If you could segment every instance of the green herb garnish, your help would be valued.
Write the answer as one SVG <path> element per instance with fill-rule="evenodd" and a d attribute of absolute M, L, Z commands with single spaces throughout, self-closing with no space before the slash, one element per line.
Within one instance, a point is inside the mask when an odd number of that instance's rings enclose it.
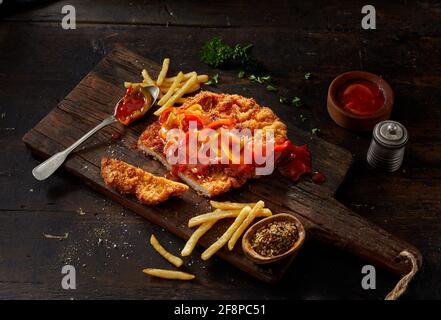
<path fill-rule="evenodd" d="M 299 118 L 301 122 L 305 122 L 307 119 L 302 113 L 301 115 L 300 113 Z"/>
<path fill-rule="evenodd" d="M 216 74 L 214 75 L 209 79 L 210 80 L 204 83 L 205 85 L 216 86 L 218 84 L 219 80 L 219 74 Z"/>
<path fill-rule="evenodd" d="M 204 44 L 201 53 L 201 60 L 205 63 L 215 68 L 224 68 L 237 67 L 247 71 L 253 72 L 259 69 L 260 65 L 257 61 L 251 54 L 252 44 L 248 44 L 244 46 L 237 44 L 234 46 L 230 46 L 222 42 L 220 38 L 215 37 Z"/>
<path fill-rule="evenodd" d="M 279 102 L 282 104 L 287 104 L 289 100 L 288 99 L 288 98 L 280 96 L 279 98 Z"/>
<path fill-rule="evenodd" d="M 268 76 L 257 76 L 253 74 L 252 73 L 249 77 L 249 80 L 253 82 L 255 82 L 261 84 L 267 83 L 271 81 L 271 76 L 267 75 Z"/>
<path fill-rule="evenodd" d="M 312 73 L 309 72 L 305 73 L 304 77 L 306 80 L 310 79 L 311 75 L 311 74 Z"/>
<path fill-rule="evenodd" d="M 278 89 L 274 86 L 272 85 L 267 85 L 266 90 L 267 88 L 267 91 L 273 92 L 277 92 Z"/>
<path fill-rule="evenodd" d="M 311 132 L 313 135 L 317 135 L 320 134 L 321 131 L 320 128 L 313 128 L 311 131 Z"/>
<path fill-rule="evenodd" d="M 302 102 L 300 98 L 296 96 L 297 97 L 294 97 L 291 101 L 291 105 L 295 107 L 299 107 L 302 106 L 303 103 Z"/>
<path fill-rule="evenodd" d="M 242 79 L 244 77 L 245 73 L 245 71 L 241 70 L 240 72 L 239 70 L 238 77 L 238 78 Z"/>

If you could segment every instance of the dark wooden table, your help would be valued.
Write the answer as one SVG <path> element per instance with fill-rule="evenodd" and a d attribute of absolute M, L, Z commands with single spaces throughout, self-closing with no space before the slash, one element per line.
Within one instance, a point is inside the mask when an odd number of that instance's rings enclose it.
<path fill-rule="evenodd" d="M 262 284 L 217 258 L 205 264 L 195 257 L 190 267 L 198 276 L 197 281 L 179 283 L 150 279 L 140 272 L 144 266 L 168 266 L 146 243 L 150 232 L 159 233 L 167 246 L 183 247 L 183 241 L 91 190 L 80 181 L 61 170 L 49 180 L 39 184 L 31 175 L 31 169 L 41 161 L 32 156 L 21 141 L 22 136 L 53 108 L 115 44 L 120 43 L 158 61 L 169 56 L 175 68 L 194 69 L 211 74 L 218 72 L 200 63 L 199 52 L 203 43 L 214 36 L 220 36 L 230 43 L 254 43 L 253 52 L 268 68 L 283 92 L 302 97 L 306 105 L 300 109 L 279 108 L 281 117 L 306 130 L 320 127 L 322 138 L 353 151 L 355 159 L 353 170 L 336 197 L 351 209 L 418 247 L 424 256 L 423 268 L 411 285 L 405 298 L 420 299 L 441 298 L 441 107 L 441 5 L 435 1 L 417 2 L 389 2 L 371 1 L 377 10 L 377 30 L 361 30 L 361 9 L 365 1 L 311 1 L 305 2 L 280 1 L 270 6 L 268 2 L 154 1 L 86 1 L 78 0 L 16 4 L 6 0 L 0 7 L 2 19 L 0 23 L 0 140 L 3 147 L 0 160 L 0 298 L 64 299 L 68 298 L 203 299 L 261 298 L 266 299 L 382 299 L 398 279 L 383 270 L 377 270 L 377 290 L 363 290 L 361 285 L 363 261 L 327 245 L 311 242 L 306 244 L 283 281 L 275 286 Z M 364 162 L 371 134 L 355 134 L 339 128 L 328 116 L 325 105 L 327 86 L 338 73 L 355 69 L 361 69 L 380 74 L 391 83 L 397 97 L 392 118 L 403 123 L 409 129 L 410 139 L 402 169 L 392 174 L 370 170 Z M 77 267 L 77 290 L 64 291 L 61 287 L 61 268 L 67 262 Z M 66 4 L 74 5 L 77 15 L 77 30 L 61 29 L 61 7 Z M 277 105 L 277 96 L 264 93 L 261 98 L 266 105 Z M 62 234 L 69 232 L 69 237 L 62 241 L 47 239 L 41 234 Z M 304 72 L 312 72 L 311 80 L 305 81 Z M 309 119 L 304 122 L 299 119 L 300 113 Z"/>

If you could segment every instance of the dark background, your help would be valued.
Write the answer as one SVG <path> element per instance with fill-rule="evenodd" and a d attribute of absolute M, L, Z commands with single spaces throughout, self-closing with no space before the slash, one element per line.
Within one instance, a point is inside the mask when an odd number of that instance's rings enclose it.
<path fill-rule="evenodd" d="M 395 276 L 377 269 L 377 290 L 364 291 L 360 286 L 363 261 L 328 245 L 310 242 L 305 245 L 282 282 L 275 286 L 263 284 L 216 258 L 205 264 L 195 257 L 188 268 L 199 276 L 195 282 L 177 282 L 152 279 L 142 274 L 141 269 L 148 266 L 169 266 L 146 244 L 150 232 L 160 233 L 167 248 L 182 248 L 184 242 L 93 191 L 62 170 L 42 184 L 33 179 L 31 169 L 41 161 L 32 156 L 21 141 L 22 136 L 52 109 L 117 42 L 159 62 L 169 56 L 175 69 L 196 70 L 212 74 L 216 72 L 200 62 L 199 54 L 202 44 L 214 36 L 220 36 L 228 43 L 254 43 L 254 55 L 267 66 L 283 93 L 300 96 L 306 104 L 299 110 L 288 107 L 282 109 L 280 116 L 307 131 L 319 126 L 322 138 L 351 150 L 356 161 L 349 176 L 336 198 L 356 212 L 418 247 L 424 256 L 423 268 L 412 283 L 404 299 L 422 299 L 441 298 L 441 219 L 441 107 L 441 4 L 436 1 L 370 1 L 377 9 L 377 30 L 361 30 L 361 7 L 368 3 L 357 1 L 249 1 L 104 1 L 14 2 L 5 0 L 0 6 L 0 140 L 2 147 L 0 159 L 0 298 L 49 298 L 53 299 L 108 298 L 162 299 L 177 298 L 222 299 L 382 299 L 398 280 Z M 396 97 L 392 118 L 404 124 L 409 131 L 410 139 L 402 169 L 392 174 L 367 169 L 365 158 L 371 135 L 353 133 L 340 128 L 329 118 L 325 107 L 327 87 L 336 75 L 355 68 L 381 74 L 393 87 Z M 61 268 L 66 262 L 77 266 L 78 289 L 74 291 L 61 290 Z M 61 7 L 67 3 L 76 7 L 77 30 L 61 29 Z M 69 238 L 62 241 L 45 239 L 41 233 L 62 234 L 69 231 Z M 270 94 L 262 101 L 269 105 L 277 103 L 277 97 Z M 312 72 L 312 78 L 307 81 L 303 78 L 304 72 Z M 299 120 L 300 113 L 309 119 L 304 122 Z"/>

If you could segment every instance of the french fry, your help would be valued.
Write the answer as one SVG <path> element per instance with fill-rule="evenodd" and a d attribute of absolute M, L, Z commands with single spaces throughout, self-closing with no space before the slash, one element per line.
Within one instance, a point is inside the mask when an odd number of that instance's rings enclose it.
<path fill-rule="evenodd" d="M 191 280 L 195 278 L 196 277 L 192 274 L 187 273 L 179 271 L 167 270 L 161 269 L 147 268 L 143 270 L 143 272 L 151 276 L 157 277 L 165 279 L 186 280 Z"/>
<path fill-rule="evenodd" d="M 155 82 L 152 79 L 146 69 L 143 69 L 141 75 L 142 73 L 143 80 L 144 78 L 143 82 L 147 84 L 152 86 L 156 86 Z"/>
<path fill-rule="evenodd" d="M 207 75 L 197 75 L 197 82 L 202 83 L 204 83 L 208 81 L 209 80 L 209 76 Z M 169 78 L 165 78 L 163 82 L 163 85 L 166 86 L 168 85 L 169 86 L 172 84 L 175 79 L 175 77 L 171 77 Z M 184 79 L 182 80 L 187 80 L 193 76 L 193 72 L 189 72 L 184 74 Z"/>
<path fill-rule="evenodd" d="M 231 237 L 228 242 L 228 249 L 231 251 L 242 234 L 256 217 L 259 210 L 261 210 L 264 206 L 264 202 L 262 201 L 258 201 L 249 214 L 239 227 L 235 230 L 234 234 Z"/>
<path fill-rule="evenodd" d="M 241 209 L 225 210 L 218 209 L 208 213 L 193 217 L 189 220 L 188 225 L 191 228 L 204 223 L 212 221 L 217 221 L 221 219 L 230 218 L 236 218 L 240 213 Z M 272 211 L 266 208 L 262 208 L 264 209 L 259 210 L 256 217 L 267 217 L 272 215 Z"/>
<path fill-rule="evenodd" d="M 177 267 L 179 267 L 183 264 L 183 260 L 182 259 L 178 257 L 173 255 L 169 252 L 161 245 L 153 234 L 152 234 L 150 239 L 150 243 L 157 252 L 163 257 L 171 263 Z"/>
<path fill-rule="evenodd" d="M 218 220 L 213 220 L 204 223 L 200 225 L 198 229 L 193 233 L 185 245 L 181 253 L 181 256 L 188 256 L 191 254 L 200 238 L 208 231 L 209 231 L 212 227 L 217 221 Z"/>
<path fill-rule="evenodd" d="M 254 207 L 257 204 L 255 203 L 243 203 L 225 202 L 220 202 L 211 200 L 210 203 L 212 207 L 223 210 L 232 210 L 239 209 L 239 210 L 246 206 Z"/>
<path fill-rule="evenodd" d="M 186 94 L 194 92 L 200 89 L 200 85 L 201 84 L 197 83 L 192 86 L 186 91 Z M 161 92 L 166 93 L 172 87 L 167 87 L 161 86 L 160 88 Z M 178 84 L 174 90 L 174 92 L 177 92 L 182 86 L 182 82 Z M 185 82 L 184 83 L 185 85 Z"/>
<path fill-rule="evenodd" d="M 155 115 L 158 116 L 166 109 L 174 104 L 177 99 L 182 97 L 187 91 L 190 87 L 196 83 L 197 79 L 196 73 L 194 73 L 192 77 L 186 81 L 186 83 L 175 93 L 173 95 L 163 106 L 154 112 Z"/>
<path fill-rule="evenodd" d="M 157 86 L 161 86 L 167 74 L 169 68 L 170 60 L 169 58 L 165 58 L 163 61 L 162 67 L 157 79 L 156 84 Z"/>
<path fill-rule="evenodd" d="M 209 80 L 209 76 L 207 75 L 198 75 L 198 82 L 200 83 L 204 83 L 208 81 Z"/>
<path fill-rule="evenodd" d="M 221 237 L 207 249 L 202 253 L 201 257 L 203 260 L 207 260 L 220 249 L 224 246 L 235 232 L 237 228 L 238 228 L 243 224 L 244 220 L 248 217 L 250 212 L 252 211 L 250 207 L 244 207 L 233 223 Z"/>
<path fill-rule="evenodd" d="M 142 71 L 143 83 L 145 83 L 150 86 L 157 86 L 155 82 L 152 79 L 146 69 L 143 69 Z M 159 98 L 162 98 L 163 94 L 159 89 Z"/>
<path fill-rule="evenodd" d="M 142 82 L 138 83 L 134 82 L 124 82 L 124 87 L 126 88 L 138 86 L 145 87 L 150 86 L 150 84 Z"/>
<path fill-rule="evenodd" d="M 183 77 L 183 73 L 181 72 L 179 72 L 175 79 L 175 80 L 172 85 L 166 93 L 160 100 L 158 103 L 159 106 L 161 106 L 165 104 L 173 94 L 176 91 L 174 91 L 177 87 L 178 84 L 182 81 Z"/>

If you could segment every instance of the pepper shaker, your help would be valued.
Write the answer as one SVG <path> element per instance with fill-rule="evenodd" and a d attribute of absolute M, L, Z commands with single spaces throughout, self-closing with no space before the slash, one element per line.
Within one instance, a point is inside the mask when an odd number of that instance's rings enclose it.
<path fill-rule="evenodd" d="M 406 128 L 398 122 L 390 120 L 380 121 L 373 129 L 373 136 L 367 155 L 367 161 L 372 167 L 382 169 L 391 172 L 393 172 L 399 169 L 403 161 L 405 146 L 408 140 L 408 134 Z"/>

